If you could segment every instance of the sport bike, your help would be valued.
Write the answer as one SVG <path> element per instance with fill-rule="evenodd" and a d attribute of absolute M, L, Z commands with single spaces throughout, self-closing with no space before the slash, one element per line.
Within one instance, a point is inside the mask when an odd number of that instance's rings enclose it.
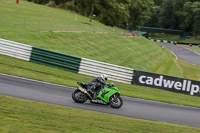
<path fill-rule="evenodd" d="M 79 103 L 83 103 L 87 101 L 88 100 L 90 100 L 91 103 L 95 103 L 109 105 L 113 108 L 119 108 L 123 105 L 123 101 L 121 97 L 120 98 L 120 93 L 118 89 L 114 84 L 113 82 L 110 86 L 110 84 L 106 84 L 106 88 L 102 89 L 99 93 L 97 97 L 97 99 L 93 99 L 93 93 L 89 91 L 88 86 L 86 83 L 82 82 L 78 82 L 76 83 L 80 86 L 72 93 L 72 98 L 75 102 Z"/>

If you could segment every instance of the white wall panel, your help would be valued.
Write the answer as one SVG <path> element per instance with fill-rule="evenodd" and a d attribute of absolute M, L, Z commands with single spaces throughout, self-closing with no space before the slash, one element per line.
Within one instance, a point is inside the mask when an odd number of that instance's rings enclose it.
<path fill-rule="evenodd" d="M 16 58 L 24 60 L 29 61 L 30 59 L 32 48 L 32 46 L 28 45 L 15 42 L 6 40 L 4 39 L 0 39 L 0 54 Z"/>
<path fill-rule="evenodd" d="M 128 84 L 131 84 L 133 77 L 133 69 L 116 65 L 111 64 L 103 62 L 92 60 L 84 58 L 82 58 L 79 69 L 79 71 L 78 73 L 87 75 L 91 76 L 95 76 L 95 77 L 100 75 L 101 74 L 107 74 L 109 78 L 109 80 L 111 80 Z"/>

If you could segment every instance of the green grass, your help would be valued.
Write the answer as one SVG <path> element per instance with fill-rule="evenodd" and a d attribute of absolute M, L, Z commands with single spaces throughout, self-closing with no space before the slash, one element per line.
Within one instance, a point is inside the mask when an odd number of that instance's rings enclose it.
<path fill-rule="evenodd" d="M 194 37 L 184 40 L 179 41 L 181 42 L 190 43 L 200 43 L 200 35 L 199 38 L 198 36 L 196 40 Z"/>
<path fill-rule="evenodd" d="M 104 32 L 120 34 L 124 31 L 119 29 L 118 28 L 106 26 L 96 21 L 89 22 L 89 18 L 84 17 L 78 14 L 78 18 L 79 19 L 75 20 L 75 14 L 77 13 L 69 11 L 67 13 L 66 10 L 53 8 L 25 1 L 26 0 L 20 0 L 20 3 L 18 4 L 15 3 L 15 0 L 8 0 L 8 2 L 2 1 L 0 1 L 0 32 L 11 32 L 19 30 L 23 30 L 35 32 L 50 31 L 77 31 L 94 32 L 92 31 L 100 32 Z"/>
<path fill-rule="evenodd" d="M 0 96 L 0 130 L 1 133 L 45 133 L 58 133 L 63 132 L 61 133 L 86 132 L 92 132 L 99 133 L 97 132 L 105 133 L 103 132 L 110 133 L 127 133 L 131 132 L 144 133 L 144 132 L 153 133 L 196 133 L 200 132 L 200 128 L 196 128 L 176 125 L 159 122 L 148 121 L 125 117 L 108 114 L 101 113 L 89 111 L 83 111 L 83 110 L 66 107 L 57 106 L 43 103 L 35 102 L 13 98 L 5 96 Z"/>

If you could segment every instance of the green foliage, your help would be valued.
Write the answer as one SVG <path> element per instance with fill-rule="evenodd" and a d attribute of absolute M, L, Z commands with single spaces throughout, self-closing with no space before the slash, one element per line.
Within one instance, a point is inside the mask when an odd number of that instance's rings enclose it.
<path fill-rule="evenodd" d="M 200 2 L 194 2 L 193 5 L 194 21 L 193 32 L 196 38 L 199 34 L 200 36 Z"/>
<path fill-rule="evenodd" d="M 100 1 L 100 3 L 97 7 L 97 12 L 101 12 L 101 14 L 99 14 L 99 18 L 100 22 L 101 22 L 107 25 L 114 26 L 119 25 L 128 21 L 129 15 L 127 11 L 125 6 L 121 3 L 120 3 L 115 0 L 111 1 L 106 1 L 106 0 L 104 1 Z M 106 8 L 103 7 L 106 6 Z"/>
<path fill-rule="evenodd" d="M 39 4 L 46 4 L 52 7 L 56 7 L 55 6 L 66 9 L 75 11 L 82 15 L 90 17 L 90 23 L 92 20 L 93 14 L 95 14 L 97 19 L 101 22 L 109 26 L 113 26 L 120 25 L 128 23 L 132 26 L 130 27 L 135 27 L 138 25 L 143 25 L 146 21 L 150 19 L 152 14 L 154 11 L 154 4 L 153 0 L 125 0 L 50 0 L 52 1 L 46 0 L 29 0 L 27 1 L 32 1 Z"/>
<path fill-rule="evenodd" d="M 127 22 L 129 15 L 126 9 L 126 6 L 125 6 L 128 2 L 129 1 L 113 0 L 87 0 L 83 1 L 79 0 L 75 0 L 75 5 L 77 5 L 79 7 L 78 12 L 83 15 L 88 16 L 90 16 L 90 22 L 91 20 L 92 22 L 91 17 L 93 17 L 93 14 L 95 14 L 97 19 L 101 22 L 107 25 L 111 26 L 115 26 L 121 24 L 125 22 Z"/>
<path fill-rule="evenodd" d="M 154 13 L 153 14 L 150 20 L 146 23 L 145 22 L 145 26 L 158 27 L 169 29 L 175 29 L 184 30 L 188 35 L 191 31 L 196 37 L 200 34 L 200 11 L 199 0 L 161 0 L 163 1 L 154 0 L 155 2 L 155 8 L 156 12 Z"/>
<path fill-rule="evenodd" d="M 45 4 L 49 2 L 49 0 L 29 0 L 27 1 L 31 1 L 38 4 Z"/>
<path fill-rule="evenodd" d="M 153 0 L 131 0 L 131 2 L 129 8 L 129 14 L 130 16 L 129 23 L 131 27 L 141 26 L 142 25 L 151 18 L 152 14 L 155 10 L 154 8 L 154 4 Z"/>
<path fill-rule="evenodd" d="M 153 12 L 151 17 L 148 22 L 147 20 L 144 25 L 148 27 L 160 27 L 159 18 L 160 13 L 161 11 L 161 7 L 159 6 L 154 6 L 154 12 Z"/>
<path fill-rule="evenodd" d="M 179 26 L 182 21 L 180 12 L 183 10 L 183 6 L 186 1 L 189 1 L 187 0 L 163 0 L 163 3 L 161 5 L 161 10 L 159 20 L 160 18 L 160 23 L 163 28 L 170 29 L 179 29 Z"/>
<path fill-rule="evenodd" d="M 182 25 L 181 25 L 184 30 L 187 31 L 193 31 L 193 33 L 195 36 L 196 38 L 199 34 L 200 36 L 200 2 L 193 2 L 195 3 L 190 2 L 186 2 L 184 5 L 183 11 L 182 14 L 185 18 L 185 19 L 182 23 Z"/>
<path fill-rule="evenodd" d="M 169 29 L 176 29 L 183 30 L 186 32 L 193 32 L 194 35 L 197 36 L 200 34 L 200 11 L 199 0 L 49 0 L 27 0 L 32 1 L 39 4 L 46 4 L 52 7 L 58 7 L 74 11 L 84 16 L 90 17 L 90 23 L 94 19 L 100 20 L 100 22 L 109 26 L 129 25 L 129 29 L 135 28 L 138 26 L 142 26 L 157 27 Z M 95 17 L 92 16 L 95 15 Z"/>

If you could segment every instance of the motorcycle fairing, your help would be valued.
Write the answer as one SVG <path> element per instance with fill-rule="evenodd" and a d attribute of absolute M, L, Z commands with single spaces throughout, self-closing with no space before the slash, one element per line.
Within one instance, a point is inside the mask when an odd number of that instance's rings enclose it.
<path fill-rule="evenodd" d="M 100 91 L 98 95 L 98 98 L 101 99 L 106 102 L 109 103 L 109 100 L 111 96 L 117 93 L 119 94 L 119 90 L 115 87 L 110 87 L 112 88 L 107 88 Z"/>

